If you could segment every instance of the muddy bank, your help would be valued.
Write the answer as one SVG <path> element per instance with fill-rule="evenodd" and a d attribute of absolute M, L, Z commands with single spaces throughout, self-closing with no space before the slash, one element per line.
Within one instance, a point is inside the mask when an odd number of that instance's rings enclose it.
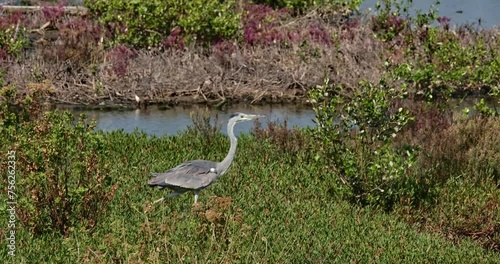
<path fill-rule="evenodd" d="M 376 78 L 378 70 L 368 66 L 376 63 L 363 62 L 359 65 L 341 63 L 354 58 L 337 59 L 338 51 L 327 47 L 320 50 L 321 56 L 314 58 L 304 58 L 296 54 L 298 50 L 275 47 L 264 47 L 252 49 L 240 49 L 236 47 L 232 53 L 221 53 L 216 50 L 207 55 L 204 50 L 166 51 L 135 51 L 132 55 L 122 54 L 112 60 L 108 58 L 99 63 L 85 65 L 67 60 L 47 60 L 43 53 L 49 49 L 57 49 L 56 45 L 49 47 L 34 48 L 27 53 L 27 58 L 21 62 L 8 65 L 6 80 L 22 90 L 27 84 L 50 80 L 55 91 L 50 97 L 51 102 L 58 104 L 82 104 L 86 105 L 113 104 L 136 104 L 138 99 L 143 103 L 164 105 L 181 104 L 202 104 L 238 103 L 243 102 L 251 104 L 266 103 L 306 103 L 307 90 L 322 83 L 325 76 L 334 76 L 339 82 L 351 78 L 356 79 L 364 76 Z M 362 52 L 359 48 L 346 46 L 343 53 L 353 57 Z M 374 60 L 378 57 L 373 53 L 371 57 L 363 56 L 369 60 Z"/>
<path fill-rule="evenodd" d="M 251 104 L 268 103 L 306 103 L 308 89 L 321 84 L 326 77 L 347 87 L 354 87 L 359 79 L 374 81 L 380 78 L 384 49 L 382 44 L 370 36 L 371 32 L 368 27 L 356 29 L 357 33 L 335 44 L 331 36 L 347 34 L 343 24 L 345 17 L 334 15 L 325 18 L 313 12 L 301 17 L 285 16 L 273 19 L 272 25 L 266 25 L 256 34 L 264 43 L 251 44 L 226 40 L 215 43 L 208 47 L 188 46 L 169 48 L 134 49 L 121 45 L 107 47 L 105 34 L 97 23 L 85 17 L 64 16 L 52 21 L 37 13 L 29 14 L 26 25 L 31 44 L 18 59 L 0 61 L 0 67 L 5 69 L 4 80 L 8 83 L 15 85 L 20 94 L 29 94 L 27 87 L 31 84 L 49 81 L 54 91 L 48 96 L 52 104 L 108 105 L 135 105 L 137 101 L 151 105 L 196 104 L 247 103 Z"/>

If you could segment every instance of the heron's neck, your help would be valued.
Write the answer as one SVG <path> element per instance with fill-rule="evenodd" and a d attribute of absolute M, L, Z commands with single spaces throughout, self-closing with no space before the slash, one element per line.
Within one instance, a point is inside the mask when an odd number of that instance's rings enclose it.
<path fill-rule="evenodd" d="M 230 166 L 235 155 L 237 144 L 237 139 L 234 134 L 234 127 L 235 123 L 234 122 L 230 122 L 227 126 L 227 133 L 230 139 L 230 149 L 227 155 L 222 162 L 220 162 L 218 167 L 217 170 L 221 172 L 219 176 L 223 174 L 229 167 Z"/>

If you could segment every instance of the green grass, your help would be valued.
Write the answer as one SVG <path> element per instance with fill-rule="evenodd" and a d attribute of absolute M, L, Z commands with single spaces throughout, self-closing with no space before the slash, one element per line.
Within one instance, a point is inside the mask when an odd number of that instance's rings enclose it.
<path fill-rule="evenodd" d="M 435 233 L 417 232 L 415 228 L 400 221 L 396 215 L 385 214 L 368 207 L 360 208 L 343 201 L 331 191 L 333 182 L 321 162 L 311 162 L 309 150 L 305 149 L 292 153 L 285 152 L 267 140 L 258 142 L 252 135 L 240 138 L 236 157 L 227 174 L 211 187 L 201 192 L 201 206 L 192 207 L 193 194 L 186 194 L 159 204 L 150 204 L 167 192 L 151 189 L 146 185 L 150 172 L 164 171 L 186 160 L 198 158 L 220 160 L 226 153 L 230 143 L 220 134 L 208 144 L 203 137 L 188 132 L 174 137 L 151 138 L 143 134 L 105 133 L 106 147 L 109 151 L 107 157 L 113 166 L 110 173 L 119 186 L 116 195 L 93 231 L 74 229 L 66 239 L 56 233 L 47 233 L 35 237 L 25 229 L 19 228 L 16 235 L 16 258 L 7 257 L 6 234 L 3 230 L 0 246 L 0 263 L 59 263 L 76 262 L 107 263 L 111 262 L 126 263 L 217 263 L 221 262 L 268 263 L 333 263 L 499 263 L 500 255 L 466 239 L 454 244 Z M 7 215 L 3 210 L 0 223 L 3 229 Z M 18 177 L 23 177 L 21 167 Z"/>

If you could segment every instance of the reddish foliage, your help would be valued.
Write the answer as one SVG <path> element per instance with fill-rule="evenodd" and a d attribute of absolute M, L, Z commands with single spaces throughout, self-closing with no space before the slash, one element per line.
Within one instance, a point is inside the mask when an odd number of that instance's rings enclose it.
<path fill-rule="evenodd" d="M 246 6 L 246 11 L 247 11 L 243 18 L 244 20 L 252 23 L 255 22 L 261 22 L 269 16 L 271 16 L 274 12 L 274 11 L 270 6 L 257 4 L 258 5 L 250 4 Z"/>
<path fill-rule="evenodd" d="M 332 38 L 328 33 L 325 28 L 318 24 L 314 24 L 314 25 L 309 26 L 309 34 L 312 40 L 316 42 L 321 44 L 328 45 L 332 44 Z"/>
<path fill-rule="evenodd" d="M 376 16 L 372 17 L 372 27 L 373 31 L 391 31 L 397 34 L 398 33 L 404 30 L 406 26 L 406 19 L 402 17 L 391 15 L 387 15 L 389 16 Z"/>
<path fill-rule="evenodd" d="M 361 19 L 359 18 L 351 18 L 346 21 L 343 26 L 348 29 L 356 29 L 356 28 L 360 27 L 361 23 Z"/>
<path fill-rule="evenodd" d="M 265 45 L 263 46 L 287 43 L 300 43 L 306 40 L 323 45 L 329 45 L 333 43 L 333 40 L 328 31 L 321 24 L 317 23 L 301 28 L 283 26 L 278 22 L 290 14 L 289 10 L 285 8 L 276 10 L 266 5 L 260 5 L 250 4 L 246 6 L 246 11 L 247 11 L 243 17 L 243 35 L 245 43 L 253 46 L 258 45 Z"/>
<path fill-rule="evenodd" d="M 124 77 L 126 74 L 128 70 L 129 61 L 137 56 L 137 52 L 133 49 L 123 45 L 119 45 L 115 47 L 108 53 L 108 58 L 112 66 L 111 69 L 113 73 L 120 77 Z"/>
<path fill-rule="evenodd" d="M 170 34 L 171 36 L 175 36 L 175 37 L 179 36 L 181 32 L 181 28 L 180 27 L 176 27 L 172 29 Z"/>
<path fill-rule="evenodd" d="M 245 7 L 247 11 L 243 18 L 244 41 L 251 45 L 258 45 L 256 44 L 266 45 L 280 43 L 285 40 L 287 35 L 286 32 L 281 32 L 277 27 L 276 20 L 281 18 L 290 12 L 286 9 L 281 9 L 277 11 L 266 5 L 258 5 L 250 4 Z"/>
<path fill-rule="evenodd" d="M 437 20 L 438 22 L 443 28 L 444 29 L 448 31 L 450 28 L 450 23 L 451 19 L 448 17 L 444 16 L 442 17 L 438 17 Z"/>
<path fill-rule="evenodd" d="M 92 42 L 98 40 L 101 36 L 102 30 L 97 24 L 92 22 L 87 19 L 81 17 L 77 17 L 67 22 L 58 24 L 57 26 L 60 31 L 69 30 L 71 31 L 73 38 L 77 40 L 88 41 L 89 38 Z"/>
<path fill-rule="evenodd" d="M 62 17 L 64 14 L 64 7 L 67 6 L 67 1 L 65 0 L 64 1 L 60 1 L 56 6 L 48 6 L 46 5 L 42 6 L 42 12 L 45 19 L 51 21 L 55 21 Z"/>
<path fill-rule="evenodd" d="M 65 44 L 63 49 L 59 49 L 59 58 L 65 58 L 65 57 L 84 61 L 89 59 L 93 50 L 95 50 L 100 40 L 101 34 L 101 29 L 96 24 L 84 19 L 77 17 L 65 23 L 58 24 L 60 34 L 60 38 Z"/>
<path fill-rule="evenodd" d="M 2 47 L 1 49 L 0 47 L 0 60 L 4 60 L 7 59 L 8 55 L 8 53 L 6 47 Z"/>
<path fill-rule="evenodd" d="M 235 46 L 233 42 L 226 40 L 216 42 L 213 46 L 217 54 L 221 54 L 230 55 L 235 52 Z"/>
<path fill-rule="evenodd" d="M 5 14 L 2 16 L 0 16 L 0 30 L 5 30 L 9 28 L 13 25 L 17 25 L 19 23 L 20 25 L 24 25 L 26 21 L 26 16 L 22 13 L 19 10 L 15 12 Z"/>
<path fill-rule="evenodd" d="M 301 42 L 302 38 L 300 33 L 297 29 L 296 31 L 289 31 L 287 34 L 288 39 L 293 43 L 297 43 Z"/>
<path fill-rule="evenodd" d="M 179 34 L 181 34 L 181 29 L 180 27 L 176 27 L 171 30 L 171 31 L 170 35 L 162 42 L 164 48 L 169 49 L 173 49 L 184 50 L 185 46 L 183 37 Z"/>
<path fill-rule="evenodd" d="M 342 26 L 341 25 L 342 31 L 340 35 L 341 39 L 346 40 L 350 40 L 350 41 L 354 40 L 355 36 L 356 36 L 356 32 L 359 28 L 361 24 L 361 22 L 360 18 L 350 18 L 352 19 L 348 19 Z"/>

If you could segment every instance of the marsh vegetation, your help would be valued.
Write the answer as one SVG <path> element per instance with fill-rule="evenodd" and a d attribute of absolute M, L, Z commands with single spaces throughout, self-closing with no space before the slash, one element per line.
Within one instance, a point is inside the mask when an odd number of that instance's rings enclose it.
<path fill-rule="evenodd" d="M 124 1 L 86 1 L 92 13 L 89 17 L 64 17 L 55 6 L 32 16 L 48 20 L 61 31 L 64 48 L 49 45 L 26 52 L 26 27 L 37 19 L 23 20 L 21 14 L 2 17 L 1 57 L 0 144 L 2 152 L 16 151 L 17 203 L 16 257 L 7 256 L 8 210 L 0 210 L 0 262 L 32 263 L 89 262 L 93 263 L 234 262 L 337 262 L 498 263 L 500 236 L 500 122 L 495 103 L 499 102 L 500 46 L 497 29 L 481 30 L 465 26 L 454 29 L 433 9 L 409 18 L 404 6 L 412 1 L 382 1 L 376 16 L 364 19 L 351 15 L 359 1 L 337 6 L 340 1 L 325 1 L 323 8 L 301 1 L 264 1 L 274 7 L 252 3 L 211 1 L 206 10 L 232 9 L 235 13 L 217 18 L 224 21 L 201 21 L 199 1 L 182 11 L 160 12 L 163 1 L 153 1 L 147 6 L 123 5 Z M 217 183 L 204 191 L 195 207 L 189 194 L 154 205 L 150 204 L 162 194 L 146 185 L 150 172 L 163 171 L 189 159 L 222 160 L 230 144 L 220 130 L 221 123 L 205 112 L 194 115 L 192 127 L 179 135 L 158 137 L 139 132 L 132 133 L 96 131 L 91 121 L 49 107 L 51 103 L 65 101 L 95 103 L 104 100 L 124 100 L 141 91 L 153 93 L 151 102 L 162 103 L 169 96 L 197 96 L 206 101 L 227 101 L 283 98 L 297 90 L 315 111 L 316 129 L 288 129 L 278 124 L 268 124 L 264 130 L 257 122 L 251 134 L 241 136 L 233 165 Z M 479 103 L 460 114 L 448 105 L 449 99 L 480 96 Z M 159 25 L 148 14 L 183 15 L 178 25 Z M 142 23 L 115 21 L 120 16 L 125 17 L 135 10 L 145 11 Z M 182 92 L 179 87 L 198 87 L 194 95 Z M 142 36 L 133 26 L 152 25 Z M 7 159 L 1 159 L 0 173 L 7 175 Z M 238 94 L 242 84 L 252 88 L 246 95 Z M 198 31 L 194 24 L 213 28 Z M 143 80 L 151 90 L 141 90 Z M 134 90 L 123 87 L 136 83 Z M 112 7 L 118 14 L 105 11 Z"/>

